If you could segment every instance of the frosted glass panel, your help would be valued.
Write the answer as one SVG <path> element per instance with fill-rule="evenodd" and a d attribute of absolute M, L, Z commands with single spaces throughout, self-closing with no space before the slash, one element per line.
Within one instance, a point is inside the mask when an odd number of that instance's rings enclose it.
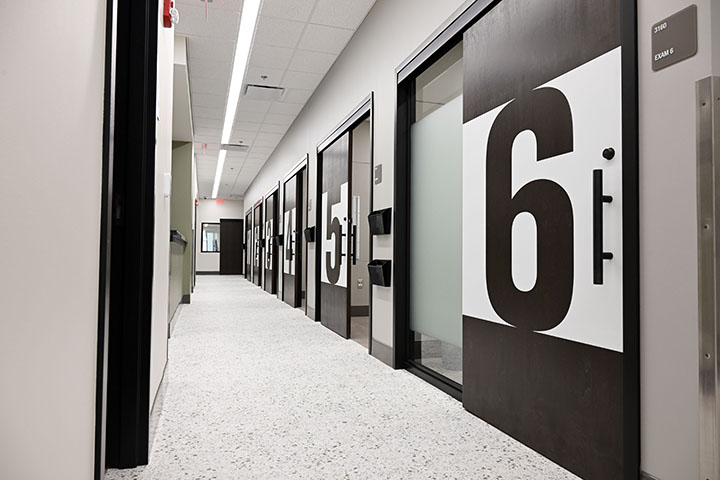
<path fill-rule="evenodd" d="M 458 96 L 425 116 L 411 126 L 410 288 L 410 330 L 459 347 L 462 347 L 462 314 L 461 310 L 462 270 L 462 96 Z"/>

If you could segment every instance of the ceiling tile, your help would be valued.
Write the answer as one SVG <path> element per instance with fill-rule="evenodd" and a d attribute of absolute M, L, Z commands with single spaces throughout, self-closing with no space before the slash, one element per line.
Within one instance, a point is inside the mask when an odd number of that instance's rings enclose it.
<path fill-rule="evenodd" d="M 247 70 L 245 79 L 245 83 L 248 84 L 264 85 L 277 86 L 281 84 L 281 80 L 286 70 L 273 69 L 264 67 L 256 67 L 250 66 Z M 268 77 L 263 80 L 262 76 Z"/>
<path fill-rule="evenodd" d="M 285 70 L 288 66 L 293 55 L 294 50 L 291 48 L 267 46 L 268 45 L 253 45 L 249 64 L 253 67 L 261 67 L 281 70 Z"/>
<path fill-rule="evenodd" d="M 266 147 L 270 147 L 274 148 L 279 143 L 283 136 L 282 134 L 266 133 L 259 133 L 253 142 L 253 146 Z"/>
<path fill-rule="evenodd" d="M 255 112 L 245 112 L 237 111 L 235 119 L 235 124 L 242 122 L 258 123 L 262 123 L 265 117 L 265 113 Z"/>
<path fill-rule="evenodd" d="M 292 88 L 310 90 L 314 90 L 321 82 L 324 76 L 323 74 L 302 72 L 288 71 L 283 78 L 282 85 L 287 88 Z"/>
<path fill-rule="evenodd" d="M 301 50 L 297 50 L 294 55 L 288 67 L 289 70 L 324 74 L 328 71 L 335 61 L 338 55 L 333 54 L 318 52 Z"/>
<path fill-rule="evenodd" d="M 208 144 L 219 143 L 220 139 L 220 136 L 210 135 L 201 135 L 196 133 L 194 136 L 194 140 L 199 143 L 204 143 Z"/>
<path fill-rule="evenodd" d="M 222 120 L 218 119 L 200 118 L 193 118 L 193 126 L 196 128 L 201 127 L 221 129 L 222 127 Z M 281 112 L 276 112 L 279 113 Z"/>
<path fill-rule="evenodd" d="M 275 102 L 270 106 L 269 113 L 277 114 L 294 115 L 298 115 L 302 109 L 304 105 L 299 104 L 279 102 Z"/>
<path fill-rule="evenodd" d="M 268 101 L 263 101 L 244 98 L 241 98 L 238 103 L 237 112 L 244 112 L 267 113 L 270 107 L 272 102 Z"/>
<path fill-rule="evenodd" d="M 276 133 L 283 134 L 287 132 L 289 125 L 280 125 L 270 124 L 264 123 L 260 128 L 260 132 L 267 133 Z"/>
<path fill-rule="evenodd" d="M 229 161 L 235 161 L 235 162 L 244 160 L 248 155 L 247 151 L 228 150 L 226 155 L 226 159 Z"/>
<path fill-rule="evenodd" d="M 252 145 L 257 135 L 257 132 L 249 131 L 245 130 L 241 130 L 234 128 L 231 134 L 231 143 L 241 143 L 247 145 Z"/>
<path fill-rule="evenodd" d="M 327 53 L 340 54 L 354 33 L 353 30 L 332 27 L 320 25 L 309 24 L 305 30 L 298 46 L 299 49 L 323 52 Z"/>
<path fill-rule="evenodd" d="M 292 103 L 305 104 L 309 100 L 313 93 L 313 90 L 288 89 L 285 94 L 283 100 L 286 103 Z"/>
<path fill-rule="evenodd" d="M 222 109 L 204 107 L 197 105 L 195 101 L 194 96 L 192 96 L 192 111 L 194 119 L 203 118 L 221 120 L 222 122 L 224 115 L 224 108 Z"/>
<path fill-rule="evenodd" d="M 217 163 L 218 155 L 216 154 L 212 156 L 207 156 L 207 158 L 197 162 L 198 173 L 203 172 L 208 175 L 214 175 Z"/>
<path fill-rule="evenodd" d="M 239 130 L 251 132 L 257 132 L 260 130 L 261 122 L 253 122 L 237 121 L 233 126 L 233 130 Z"/>
<path fill-rule="evenodd" d="M 229 88 L 229 83 L 225 78 L 221 77 L 210 78 L 210 77 L 196 77 L 191 80 L 190 88 L 191 86 L 191 92 L 202 93 L 206 93 L 218 95 L 226 95 Z"/>
<path fill-rule="evenodd" d="M 357 29 L 373 5 L 375 0 L 318 0 L 317 5 L 313 13 L 310 21 L 314 23 L 351 29 Z"/>
<path fill-rule="evenodd" d="M 267 147 L 253 146 L 250 151 L 251 154 L 268 155 L 270 155 L 274 149 L 275 148 L 269 147 Z"/>
<path fill-rule="evenodd" d="M 215 14 L 216 10 L 231 10 L 237 12 L 241 11 L 242 5 L 243 4 L 242 0 L 212 0 L 208 2 L 208 16 Z M 178 10 L 180 10 L 181 14 L 185 7 L 180 8 L 180 5 L 187 5 L 196 6 L 201 3 L 204 12 L 204 0 L 175 0 Z"/>
<path fill-rule="evenodd" d="M 229 79 L 231 75 L 231 61 L 221 61 L 195 57 L 188 59 L 188 71 L 192 83 L 193 78 L 200 77 L 208 77 L 212 78 L 221 77 L 225 77 Z"/>
<path fill-rule="evenodd" d="M 260 167 L 266 163 L 267 159 L 265 158 L 263 159 L 247 159 L 246 164 L 247 167 Z"/>
<path fill-rule="evenodd" d="M 243 166 L 243 161 L 238 163 L 226 163 L 226 165 L 223 169 L 223 175 L 229 179 L 237 175 L 241 171 Z"/>
<path fill-rule="evenodd" d="M 255 44 L 284 47 L 295 48 L 299 40 L 305 25 L 304 23 L 267 17 L 263 17 L 258 24 L 254 39 Z"/>
<path fill-rule="evenodd" d="M 315 0 L 264 0 L 261 15 L 305 22 L 308 20 L 315 4 Z"/>
<path fill-rule="evenodd" d="M 233 58 L 235 45 L 236 41 L 218 38 L 200 37 L 190 37 L 188 40 L 188 58 L 199 58 L 209 60 L 226 62 Z"/>
<path fill-rule="evenodd" d="M 295 118 L 295 116 L 288 115 L 274 114 L 268 114 L 265 119 L 265 123 L 271 124 L 282 125 L 291 125 Z"/>
<path fill-rule="evenodd" d="M 197 136 L 215 136 L 219 138 L 221 134 L 221 130 L 220 129 L 210 128 L 198 127 L 194 129 Z"/>
<path fill-rule="evenodd" d="M 176 34 L 186 35 L 192 38 L 196 36 L 209 37 L 217 37 L 232 40 L 236 39 L 239 26 L 240 16 L 240 10 L 217 12 L 213 14 L 208 13 L 208 20 L 205 19 L 205 8 L 202 4 L 198 6 L 194 6 L 185 4 L 182 9 L 178 8 L 180 15 L 180 20 L 175 29 Z"/>
<path fill-rule="evenodd" d="M 245 161 L 241 160 L 237 162 L 230 162 L 226 161 L 226 163 L 223 169 L 224 174 L 227 172 L 229 176 L 236 175 L 240 172 L 242 168 Z"/>
<path fill-rule="evenodd" d="M 207 107 L 212 108 L 225 108 L 226 98 L 224 95 L 219 95 L 203 94 L 197 93 L 192 96 L 192 102 L 193 106 Z"/>

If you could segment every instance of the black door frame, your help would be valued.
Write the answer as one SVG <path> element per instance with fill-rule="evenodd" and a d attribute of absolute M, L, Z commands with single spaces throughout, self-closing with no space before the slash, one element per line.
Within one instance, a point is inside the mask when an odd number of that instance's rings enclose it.
<path fill-rule="evenodd" d="M 198 200 L 194 198 L 194 220 L 192 240 L 192 272 L 191 270 L 192 278 L 191 293 L 193 293 L 196 286 L 197 268 L 196 269 L 197 261 L 197 235 L 198 204 Z"/>
<path fill-rule="evenodd" d="M 279 227 L 283 228 L 282 235 L 285 240 L 286 231 L 284 231 L 285 193 L 285 185 L 294 179 L 296 183 L 296 219 L 297 227 L 295 243 L 297 248 L 301 241 L 304 242 L 302 227 L 303 218 L 307 222 L 308 211 L 302 211 L 301 195 L 305 195 L 305 203 L 307 206 L 308 196 L 308 182 L 309 156 L 307 153 L 288 173 L 284 175 L 279 183 L 279 194 L 282 198 L 280 211 Z M 302 254 L 302 247 L 300 247 L 300 254 L 296 253 L 295 264 L 295 299 L 293 308 L 299 308 L 302 303 L 302 281 L 300 277 L 303 263 L 305 259 Z M 303 173 L 305 180 L 305 185 L 300 184 L 298 174 Z M 283 284 L 280 299 L 285 302 L 285 289 Z M 278 262 L 283 281 L 284 283 L 284 274 L 283 267 Z M 284 258 L 285 252 L 284 239 L 281 248 L 283 251 L 282 257 Z M 307 290 L 307 265 L 306 267 L 305 285 Z M 306 300 L 305 314 L 307 315 L 308 303 Z M 298 220 L 297 215 L 302 215 Z"/>
<path fill-rule="evenodd" d="M 366 119 L 370 119 L 370 153 L 371 157 L 370 166 L 372 180 L 375 166 L 374 149 L 374 129 L 375 125 L 374 112 L 374 90 L 340 122 L 316 147 L 316 195 L 315 199 L 316 207 L 315 223 L 316 233 L 315 276 L 315 319 L 321 319 L 320 311 L 321 255 L 320 255 L 322 239 L 320 237 L 322 214 L 320 206 L 322 195 L 322 152 L 339 138 L 356 127 Z M 370 289 L 369 296 L 369 334 L 368 353 L 372 355 L 373 305 L 373 285 L 367 285 Z M 370 211 L 374 210 L 374 185 L 371 184 L 370 193 Z M 370 235 L 369 248 L 369 258 L 373 260 L 373 239 Z M 352 187 L 352 176 L 350 171 L 349 177 L 350 185 Z M 350 291 L 347 298 L 350 303 Z M 348 291 L 351 285 L 348 281 Z M 350 315 L 350 307 L 347 314 Z M 347 273 L 350 275 L 350 268 Z"/>
<path fill-rule="evenodd" d="M 638 108 L 637 57 L 637 0 L 618 0 L 620 4 L 623 55 L 622 64 L 623 220 L 622 224 L 624 265 L 623 282 L 623 382 L 625 418 L 623 428 L 625 468 L 624 478 L 638 478 L 640 462 L 640 400 L 639 315 L 639 214 L 638 191 Z M 409 362 L 412 340 L 409 328 L 409 222 L 410 140 L 409 129 L 413 105 L 411 77 L 431 64 L 460 42 L 464 32 L 502 0 L 477 0 L 460 9 L 450 18 L 396 69 L 398 90 L 395 127 L 394 230 L 393 248 L 394 252 L 393 282 L 394 362 L 395 368 L 404 368 L 457 398 L 461 395 L 444 377 Z"/>
<path fill-rule="evenodd" d="M 263 217 L 263 199 L 262 197 L 254 203 L 252 209 L 253 221 L 252 225 L 253 233 L 253 250 L 252 273 L 252 282 L 257 286 L 261 288 L 263 287 L 263 271 L 264 273 L 262 258 L 262 252 L 263 248 L 262 241 L 264 237 L 263 228 L 264 230 Z M 258 283 L 255 284 L 255 267 L 254 262 L 256 253 L 258 257 Z M 258 229 L 259 234 L 257 239 L 254 234 L 256 222 L 259 222 Z M 258 220 L 256 212 L 259 210 L 260 214 Z M 256 250 L 260 250 L 257 253 Z"/>
<path fill-rule="evenodd" d="M 149 436 L 150 344 L 154 250 L 155 143 L 157 74 L 158 0 L 147 0 L 140 2 L 121 2 L 107 0 L 106 27 L 102 167 L 103 175 L 99 266 L 98 325 L 95 414 L 94 479 L 102 479 L 106 467 L 131 467 L 148 463 Z M 122 260 L 133 257 L 132 262 Z"/>
<path fill-rule="evenodd" d="M 252 207 L 244 214 L 246 232 L 244 240 L 243 250 L 244 252 L 244 276 L 246 280 L 252 281 L 251 255 L 252 241 Z"/>
<path fill-rule="evenodd" d="M 264 219 L 266 223 L 268 218 L 267 211 L 267 200 L 274 195 L 273 208 L 273 237 L 270 239 L 272 256 L 271 277 L 271 287 L 269 291 L 263 283 L 263 287 L 268 293 L 277 294 L 278 278 L 278 271 L 277 267 L 278 263 L 277 258 L 277 250 L 276 239 L 278 231 L 279 181 L 263 196 L 263 201 Z M 265 255 L 268 255 L 267 245 Z M 266 275 L 267 269 L 265 269 L 264 275 Z M 267 282 L 267 278 L 263 281 Z"/>

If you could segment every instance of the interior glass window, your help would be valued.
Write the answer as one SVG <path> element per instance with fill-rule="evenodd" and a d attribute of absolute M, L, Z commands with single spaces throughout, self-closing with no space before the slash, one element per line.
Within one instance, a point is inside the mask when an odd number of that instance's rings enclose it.
<path fill-rule="evenodd" d="M 462 160 L 463 54 L 461 42 L 415 78 L 413 91 L 415 96 L 414 109 L 410 131 L 410 229 L 409 322 L 412 342 L 409 360 L 436 373 L 457 384 L 462 385 Z"/>
<path fill-rule="evenodd" d="M 202 223 L 201 252 L 206 253 L 220 253 L 220 223 Z"/>

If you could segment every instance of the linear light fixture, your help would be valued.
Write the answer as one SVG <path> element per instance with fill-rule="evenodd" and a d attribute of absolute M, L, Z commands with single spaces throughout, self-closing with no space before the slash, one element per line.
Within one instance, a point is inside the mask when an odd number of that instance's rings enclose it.
<path fill-rule="evenodd" d="M 236 46 L 231 79 L 226 108 L 221 140 L 221 144 L 230 144 L 230 138 L 246 70 L 253 38 L 262 0 L 244 0 L 243 4 L 240 24 Z M 212 198 L 217 198 L 219 188 L 227 151 L 222 148 L 219 153 L 213 189 Z"/>

